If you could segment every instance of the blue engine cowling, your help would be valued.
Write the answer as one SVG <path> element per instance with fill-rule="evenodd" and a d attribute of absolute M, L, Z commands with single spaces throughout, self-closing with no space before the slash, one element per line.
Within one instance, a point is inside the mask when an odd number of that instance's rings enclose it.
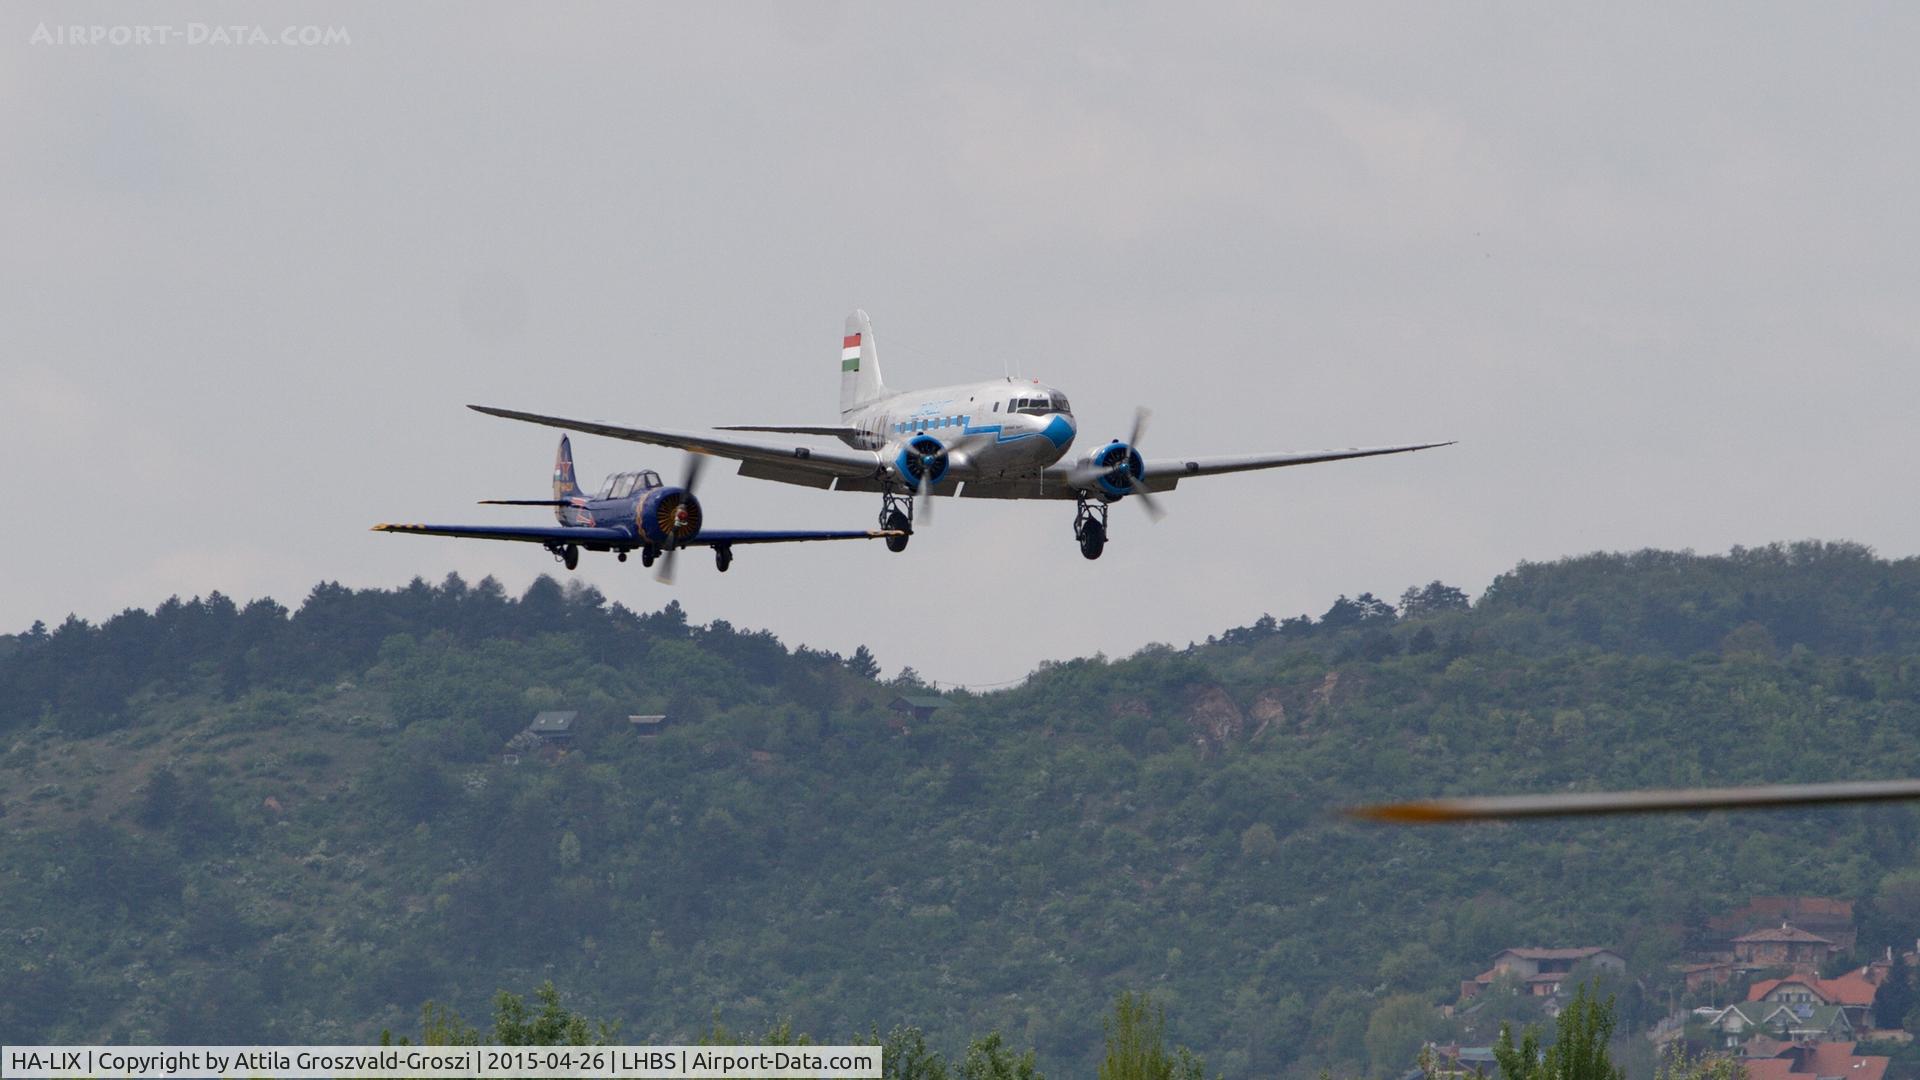
<path fill-rule="evenodd" d="M 937 485 L 947 472 L 950 461 L 949 452 L 940 440 L 928 434 L 919 434 L 907 442 L 896 455 L 894 466 L 897 473 L 911 487 L 919 488 L 924 474 L 931 485 Z"/>
<path fill-rule="evenodd" d="M 687 490 L 677 487 L 662 487 L 650 493 L 636 507 L 636 525 L 644 539 L 656 548 L 667 549 L 680 547 L 697 536 L 701 528 L 702 512 L 698 500 Z"/>
<path fill-rule="evenodd" d="M 1144 461 L 1140 453 L 1125 442 L 1115 440 L 1093 452 L 1087 459 L 1085 467 L 1094 477 L 1094 484 L 1108 501 L 1121 499 L 1134 491 L 1133 483 L 1144 477 Z"/>

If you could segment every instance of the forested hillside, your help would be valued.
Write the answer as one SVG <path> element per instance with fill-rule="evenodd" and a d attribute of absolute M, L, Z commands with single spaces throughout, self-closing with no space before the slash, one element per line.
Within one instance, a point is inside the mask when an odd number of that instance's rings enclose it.
<path fill-rule="evenodd" d="M 412 1026 L 429 997 L 481 1016 L 493 991 L 551 980 L 630 1041 L 688 1041 L 715 1022 L 760 1029 L 783 1018 L 821 1038 L 915 1024 L 949 1053 L 988 1029 L 1038 1053 L 1048 1075 L 1087 1075 L 1115 994 L 1148 989 L 1167 1010 L 1169 1033 L 1229 1077 L 1269 1071 L 1401 1072 L 1420 1036 L 1448 1034 L 1413 1003 L 1444 1002 L 1503 946 L 1611 945 L 1630 960 L 1628 1024 L 1644 1021 L 1674 985 L 1665 968 L 1711 915 L 1757 894 L 1801 893 L 1861 900 L 1863 951 L 1920 934 L 1920 908 L 1882 882 L 1915 864 L 1919 816 L 1901 807 L 1401 831 L 1346 822 L 1332 811 L 1358 801 L 1415 795 L 1920 775 L 1920 560 L 1885 561 L 1854 545 L 1801 544 L 1705 556 L 1647 551 L 1519 566 L 1476 598 L 1435 582 L 1388 602 L 1362 592 L 1315 616 L 1265 617 L 1206 641 L 1044 666 L 1018 689 L 949 699 L 923 720 L 887 708 L 912 683 L 881 684 L 871 657 L 845 659 L 666 610 L 641 615 L 544 578 L 516 600 L 489 581 L 358 592 L 322 584 L 295 610 L 210 597 L 0 638 L 0 1033 L 7 1041 L 346 1042 Z M 571 749 L 502 754 L 537 711 L 578 711 Z M 665 731 L 640 735 L 629 714 L 666 714 Z"/>

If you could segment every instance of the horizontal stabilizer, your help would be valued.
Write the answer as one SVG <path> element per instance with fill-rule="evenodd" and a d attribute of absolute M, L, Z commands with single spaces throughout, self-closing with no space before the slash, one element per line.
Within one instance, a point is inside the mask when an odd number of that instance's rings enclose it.
<path fill-rule="evenodd" d="M 481 505 L 505 505 L 524 506 L 565 507 L 573 504 L 568 500 L 544 499 L 546 500 L 520 499 L 490 499 L 477 501 Z"/>

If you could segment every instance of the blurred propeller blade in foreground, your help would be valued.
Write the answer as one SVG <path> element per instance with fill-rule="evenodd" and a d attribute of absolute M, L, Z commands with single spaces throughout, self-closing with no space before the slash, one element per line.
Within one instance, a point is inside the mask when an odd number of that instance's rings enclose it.
<path fill-rule="evenodd" d="M 1398 824 L 1430 824 L 1546 817 L 1790 807 L 1920 799 L 1919 779 L 1719 788 L 1575 793 L 1420 800 L 1349 807 L 1342 812 L 1347 816 L 1370 821 Z"/>

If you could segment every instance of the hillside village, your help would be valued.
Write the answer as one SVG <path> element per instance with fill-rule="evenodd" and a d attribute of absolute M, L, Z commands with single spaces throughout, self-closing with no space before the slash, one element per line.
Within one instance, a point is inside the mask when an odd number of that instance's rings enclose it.
<path fill-rule="evenodd" d="M 1658 972 L 1633 972 L 1624 953 L 1608 946 L 1506 947 L 1493 955 L 1487 968 L 1459 981 L 1456 1001 L 1440 1007 L 1440 1015 L 1484 1042 L 1428 1042 L 1403 1080 L 1469 1077 L 1494 1071 L 1492 1040 L 1503 1022 L 1555 1019 L 1581 986 L 1592 985 L 1618 997 L 1666 987 L 1663 1009 L 1639 1010 L 1646 1022 L 1636 1033 L 1651 1043 L 1655 1057 L 1719 1058 L 1737 1061 L 1746 1080 L 1910 1080 L 1914 1070 L 1890 1070 L 1895 1058 L 1863 1049 L 1909 1046 L 1920 1010 L 1911 972 L 1920 965 L 1920 942 L 1898 955 L 1889 947 L 1859 963 L 1854 901 L 1824 897 L 1765 896 L 1707 919 L 1680 963 Z M 557 765 L 573 748 L 578 711 L 542 711 L 502 747 L 501 764 L 519 764 L 524 754 Z M 895 696 L 887 707 L 887 726 L 895 736 L 909 734 L 908 721 L 924 721 L 951 703 L 937 694 Z M 668 716 L 628 715 L 626 725 L 643 738 L 667 728 Z M 763 765 L 771 755 L 756 749 L 750 757 Z"/>
<path fill-rule="evenodd" d="M 1863 1043 L 1882 1050 L 1910 1045 L 1916 1013 L 1912 971 L 1920 959 L 1920 942 L 1904 953 L 1888 948 L 1860 963 L 1853 901 L 1819 897 L 1758 897 L 1740 909 L 1712 917 L 1683 964 L 1664 973 L 1633 972 L 1623 954 L 1606 946 L 1509 947 L 1493 955 L 1488 969 L 1460 981 L 1458 1000 L 1440 1011 L 1482 1039 L 1497 1032 L 1499 1024 L 1474 1022 L 1491 1007 L 1503 1021 L 1515 1010 L 1495 1007 L 1505 998 L 1536 1003 L 1541 1016 L 1556 1017 L 1580 986 L 1591 983 L 1622 997 L 1659 985 L 1677 988 L 1642 1032 L 1659 1056 L 1720 1057 L 1737 1061 L 1749 1080 L 1887 1080 L 1893 1056 L 1862 1051 Z M 1423 1053 L 1446 1074 L 1467 1074 L 1492 1067 L 1492 1046 L 1428 1043 Z"/>

